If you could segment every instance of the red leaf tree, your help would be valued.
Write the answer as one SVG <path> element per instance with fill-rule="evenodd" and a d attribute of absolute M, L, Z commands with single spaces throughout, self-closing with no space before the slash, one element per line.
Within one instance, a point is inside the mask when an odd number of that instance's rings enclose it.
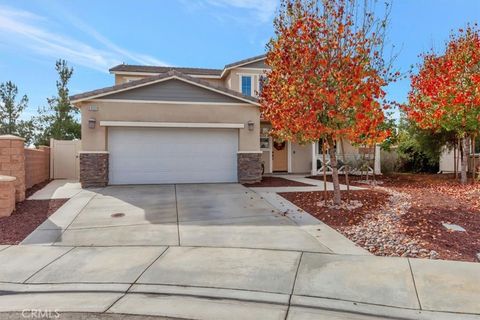
<path fill-rule="evenodd" d="M 461 29 L 455 34 L 451 35 L 443 54 L 437 54 L 433 52 L 422 55 L 423 61 L 419 68 L 419 72 L 411 77 L 411 90 L 409 94 L 409 103 L 403 107 L 408 117 L 416 123 L 421 129 L 428 129 L 439 132 L 443 130 L 454 133 L 462 142 L 462 150 L 461 179 L 462 183 L 467 183 L 468 148 L 468 136 L 475 137 L 480 129 L 480 34 L 476 25 L 472 26 L 468 25 L 466 29 Z"/>
<path fill-rule="evenodd" d="M 295 141 L 302 143 L 317 141 L 322 138 L 330 147 L 329 152 L 334 188 L 334 204 L 339 205 L 341 201 L 336 155 L 333 146 L 337 139 L 347 138 L 359 143 L 375 143 L 382 140 L 387 133 L 380 128 L 384 118 L 382 102 L 386 94 L 381 88 L 398 75 L 391 73 L 381 57 L 387 19 L 378 19 L 365 7 L 361 8 L 363 15 L 362 19 L 356 20 L 354 14 L 359 8 L 355 0 L 284 0 L 274 22 L 275 36 L 268 45 L 267 63 L 271 68 L 261 94 L 261 110 L 264 118 L 271 122 L 273 134 L 277 139 Z"/>

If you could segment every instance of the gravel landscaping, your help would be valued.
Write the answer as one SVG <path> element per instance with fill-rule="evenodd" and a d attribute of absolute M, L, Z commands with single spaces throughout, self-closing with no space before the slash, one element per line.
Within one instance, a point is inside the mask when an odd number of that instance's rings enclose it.
<path fill-rule="evenodd" d="M 282 196 L 339 231 L 353 241 L 376 255 L 417 257 L 469 261 L 478 261 L 477 255 L 480 251 L 480 185 L 461 185 L 444 175 L 403 175 L 398 175 L 377 177 L 378 185 L 374 187 L 358 182 L 358 177 L 351 177 L 352 185 L 366 187 L 366 190 L 351 191 L 352 204 L 360 202 L 360 207 L 349 210 L 345 208 L 335 209 L 323 205 L 323 192 L 297 192 L 281 193 Z M 446 228 L 443 224 L 451 224 L 465 229 L 465 231 L 457 231 Z"/>
<path fill-rule="evenodd" d="M 13 245 L 18 244 L 22 241 L 60 207 L 69 199 L 55 199 L 53 200 L 27 200 L 17 203 L 14 211 L 11 216 L 0 218 L 0 244 L 7 245 Z M 26 191 L 26 197 L 28 197 L 45 186 L 49 181 L 34 186 Z"/>

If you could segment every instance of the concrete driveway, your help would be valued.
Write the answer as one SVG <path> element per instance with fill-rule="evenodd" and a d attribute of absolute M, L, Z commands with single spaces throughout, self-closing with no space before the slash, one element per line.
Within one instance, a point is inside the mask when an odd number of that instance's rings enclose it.
<path fill-rule="evenodd" d="M 76 194 L 19 246 L 0 246 L 0 312 L 20 312 L 24 310 L 55 310 L 59 312 L 82 312 L 149 315 L 191 319 L 275 319 L 281 320 L 338 319 L 478 319 L 480 315 L 480 264 L 371 256 L 308 214 L 297 210 L 269 193 L 262 195 L 237 184 L 201 185 L 115 186 L 94 190 L 82 190 Z"/>
<path fill-rule="evenodd" d="M 333 252 L 314 236 L 303 230 L 256 193 L 238 184 L 203 184 L 199 185 L 158 185 L 136 186 L 113 186 L 94 191 L 84 190 L 73 197 L 55 214 L 26 239 L 23 244 L 50 244 L 66 246 L 125 246 L 129 245 L 154 246 L 194 246 L 217 247 L 256 248 L 319 252 Z"/>

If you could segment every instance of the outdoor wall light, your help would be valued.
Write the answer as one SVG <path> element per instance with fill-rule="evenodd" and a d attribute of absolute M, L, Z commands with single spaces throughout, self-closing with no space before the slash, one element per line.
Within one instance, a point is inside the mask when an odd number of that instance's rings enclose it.
<path fill-rule="evenodd" d="M 248 124 L 247 122 L 248 129 L 249 131 L 253 131 L 254 129 L 254 122 L 252 121 L 248 121 Z"/>
<path fill-rule="evenodd" d="M 91 129 L 95 129 L 96 123 L 96 119 L 94 118 L 90 118 L 88 121 L 88 127 Z"/>

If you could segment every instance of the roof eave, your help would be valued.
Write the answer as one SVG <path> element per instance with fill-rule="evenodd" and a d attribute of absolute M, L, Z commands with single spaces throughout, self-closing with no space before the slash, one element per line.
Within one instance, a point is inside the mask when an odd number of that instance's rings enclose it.
<path fill-rule="evenodd" d="M 261 55 L 263 56 L 259 56 L 257 59 L 249 60 L 244 60 L 240 62 L 226 65 L 223 70 L 221 76 L 221 78 L 223 78 L 227 72 L 228 71 L 229 71 L 232 69 L 241 67 L 248 64 L 264 60 L 266 59 L 266 55 Z"/>

